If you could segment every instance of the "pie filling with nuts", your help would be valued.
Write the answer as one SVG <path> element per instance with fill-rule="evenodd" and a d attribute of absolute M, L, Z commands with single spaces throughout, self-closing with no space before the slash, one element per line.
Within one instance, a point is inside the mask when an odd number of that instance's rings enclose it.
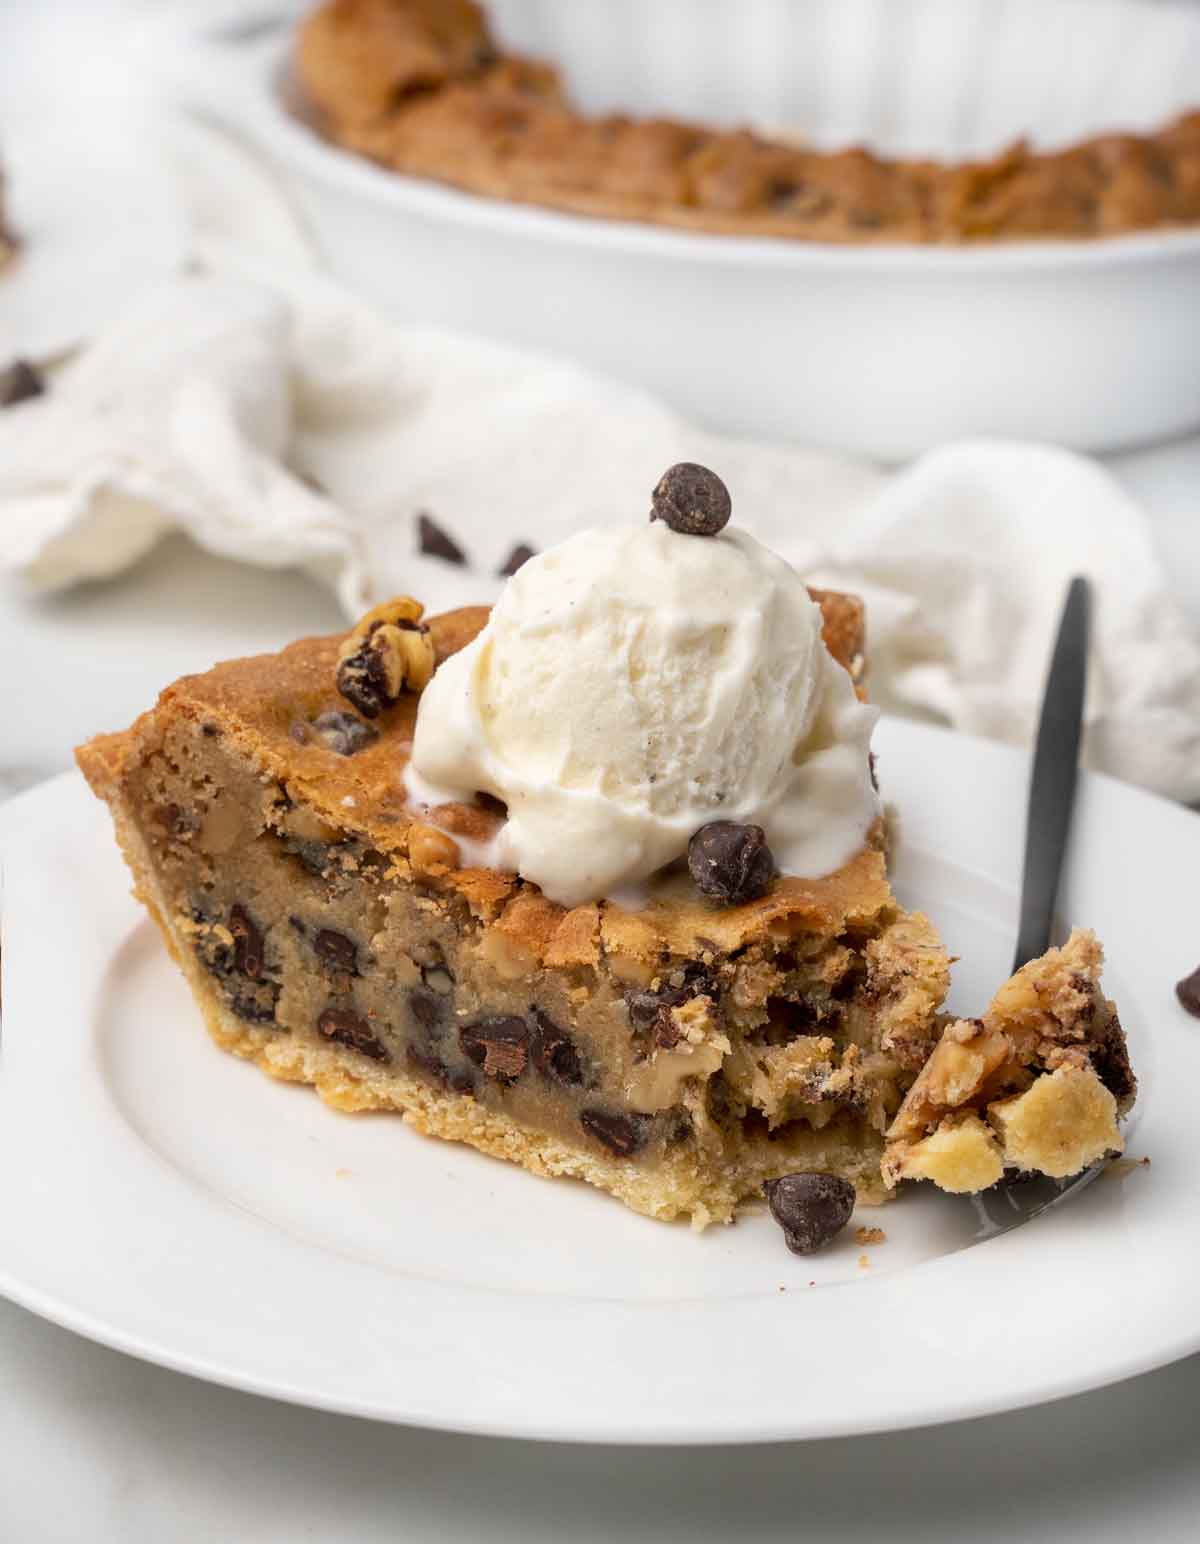
<path fill-rule="evenodd" d="M 173 684 L 131 728 L 81 746 L 77 759 L 95 793 L 108 802 L 137 890 L 187 979 L 217 1044 L 280 1078 L 307 1083 L 341 1111 L 396 1110 L 419 1132 L 465 1143 L 543 1176 L 579 1177 L 653 1218 L 726 1223 L 742 1202 L 767 1196 L 792 1248 L 807 1251 L 843 1225 L 855 1200 L 878 1203 L 904 1181 L 929 1180 L 951 1192 L 977 1192 L 1018 1171 L 1065 1177 L 1123 1148 L 1118 1126 L 1136 1091 L 1116 1010 L 1100 989 L 1101 947 L 1086 931 L 1019 971 L 976 1021 L 944 1013 L 951 964 L 930 920 L 900 907 L 887 881 L 883 820 L 875 818 L 848 859 L 816 879 L 787 872 L 772 817 L 707 821 L 641 895 L 562 902 L 516 871 L 484 862 L 517 814 L 491 792 L 422 808 L 406 782 L 422 700 L 463 651 L 504 640 L 481 607 L 430 617 L 405 596 L 373 611 L 347 636 L 302 639 L 275 655 L 231 661 Z M 690 495 L 679 512 L 659 498 L 656 523 L 636 539 L 671 562 L 736 561 L 750 548 L 716 533 L 729 515 Z M 819 664 L 852 710 L 862 695 L 863 611 L 855 597 L 812 591 Z M 525 563 L 508 588 L 545 583 L 550 554 Z"/>
<path fill-rule="evenodd" d="M 699 230 L 845 243 L 900 242 L 956 243 L 998 239 L 1089 238 L 1200 221 L 1200 112 L 1189 113 L 1154 134 L 1104 134 L 1063 150 L 1039 152 L 1020 141 L 990 160 L 957 164 L 881 158 L 860 147 L 826 152 L 742 130 L 724 130 L 662 118 L 584 115 L 573 106 L 553 66 L 499 49 L 475 0 L 326 0 L 300 29 L 294 72 L 301 113 L 331 141 L 403 174 L 432 179 L 481 195 L 590 215 L 662 223 Z"/>

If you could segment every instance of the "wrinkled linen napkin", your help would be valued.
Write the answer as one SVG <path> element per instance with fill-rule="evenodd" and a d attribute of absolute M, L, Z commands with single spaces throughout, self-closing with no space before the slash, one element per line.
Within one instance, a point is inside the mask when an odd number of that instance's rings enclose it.
<path fill-rule="evenodd" d="M 1167 591 L 1141 511 L 1097 463 L 1051 447 L 993 442 L 952 444 L 893 474 L 820 452 L 757 445 L 700 431 L 639 390 L 597 378 L 568 364 L 482 341 L 392 324 L 317 275 L 294 273 L 268 287 L 239 278 L 184 277 L 149 293 L 57 374 L 49 394 L 0 413 L 0 563 L 37 589 L 53 590 L 118 572 L 176 526 L 213 553 L 267 567 L 298 565 L 335 590 L 348 618 L 389 593 L 410 592 L 434 610 L 495 597 L 499 568 L 517 542 L 541 549 L 585 525 L 646 519 L 651 487 L 669 463 L 687 458 L 715 467 L 731 487 L 735 520 L 819 582 L 862 592 L 869 607 L 872 694 L 883 706 L 1017 744 L 1031 739 L 1061 601 L 1070 575 L 1086 572 L 1097 587 L 1086 753 L 1090 765 L 1190 802 L 1200 798 L 1200 644 Z M 467 554 L 462 566 L 419 551 L 416 516 L 425 511 Z"/>

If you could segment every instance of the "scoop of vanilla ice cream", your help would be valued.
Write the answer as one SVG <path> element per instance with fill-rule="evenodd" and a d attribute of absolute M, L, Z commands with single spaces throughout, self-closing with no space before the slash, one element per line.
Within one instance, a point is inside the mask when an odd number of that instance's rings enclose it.
<path fill-rule="evenodd" d="M 485 791 L 506 803 L 508 815 L 487 861 L 516 871 L 566 906 L 604 897 L 638 883 L 684 853 L 692 833 L 715 818 L 760 824 L 782 871 L 813 877 L 833 871 L 859 850 L 880 809 L 869 772 L 868 745 L 877 712 L 858 701 L 848 674 L 832 660 L 821 639 L 821 615 L 796 572 L 745 532 L 728 529 L 715 538 L 682 535 L 657 520 L 632 527 L 587 530 L 526 563 L 509 582 L 484 629 L 467 648 L 443 663 L 421 696 L 407 781 L 411 798 L 430 807 Z"/>

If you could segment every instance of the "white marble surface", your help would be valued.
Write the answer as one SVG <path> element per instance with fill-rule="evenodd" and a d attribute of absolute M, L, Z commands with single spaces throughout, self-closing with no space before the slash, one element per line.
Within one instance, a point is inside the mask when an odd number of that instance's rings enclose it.
<path fill-rule="evenodd" d="M 1173 1541 L 1195 1539 L 1200 1500 L 1195 1413 L 1200 1404 L 1200 1357 L 1105 1391 L 1036 1410 L 926 1432 L 798 1446 L 688 1451 L 587 1450 L 433 1435 L 305 1411 L 207 1386 L 104 1350 L 0 1301 L 0 1539 L 6 1544 L 140 1544 L 144 1540 L 330 1541 L 404 1538 L 413 1541 L 675 1539 L 690 1541 L 921 1540 Z M 231 654 L 271 648 L 303 632 L 335 630 L 341 623 L 332 599 L 300 575 L 247 570 L 200 554 L 175 537 L 131 572 L 110 583 L 39 601 L 0 585 L 0 795 L 68 766 L 71 746 L 93 732 L 127 723 L 168 679 Z M 1165 561 L 1191 613 L 1200 621 L 1200 444 L 1146 452 L 1120 469 L 1150 506 Z M 1027 1312 L 1072 1312 L 1071 1304 L 1023 1304 L 1015 1291 L 1013 1334 Z"/>

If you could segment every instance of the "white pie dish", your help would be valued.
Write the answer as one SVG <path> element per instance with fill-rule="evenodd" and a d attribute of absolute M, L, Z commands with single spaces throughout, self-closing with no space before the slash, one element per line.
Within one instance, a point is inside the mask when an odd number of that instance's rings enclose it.
<path fill-rule="evenodd" d="M 560 1440 L 682 1443 L 819 1437 L 926 1424 L 1035 1403 L 1144 1371 L 1200 1347 L 1200 1306 L 1177 1285 L 1200 1260 L 1200 1155 L 1191 1139 L 1200 1066 L 1200 1032 L 1174 1000 L 1172 982 L 1195 963 L 1187 879 L 1200 861 L 1200 823 L 1184 810 L 1100 777 L 1084 778 L 1063 918 L 1097 926 L 1109 947 L 1108 987 L 1121 1003 L 1143 1089 L 1127 1142 L 1154 1163 L 1105 1177 L 1030 1223 L 976 1245 L 972 1204 L 920 1190 L 858 1220 L 887 1229 L 886 1244 L 861 1246 L 848 1234 L 824 1255 L 793 1258 L 764 1214 L 703 1234 L 641 1219 L 595 1191 L 538 1179 L 464 1149 L 420 1138 L 393 1118 L 337 1116 L 305 1089 L 277 1084 L 213 1047 L 179 976 L 133 900 L 102 809 L 73 774 L 15 800 L 2 811 L 4 1020 L 0 1059 L 0 1293 L 85 1335 L 184 1372 L 292 1401 L 420 1426 Z M 904 809 L 901 898 L 929 906 L 962 962 L 957 977 L 958 1007 L 976 1006 L 1009 966 L 1027 759 L 1014 751 L 919 726 L 884 721 L 878 741 L 889 792 Z"/>
<path fill-rule="evenodd" d="M 1086 451 L 1111 451 L 1181 434 L 1200 425 L 1200 229 L 1156 231 L 1101 240 L 994 243 L 965 249 L 894 245 L 871 248 L 704 234 L 565 214 L 479 197 L 386 170 L 325 143 L 285 110 L 279 88 L 291 41 L 277 36 L 263 44 L 200 51 L 176 73 L 180 98 L 213 114 L 273 162 L 333 273 L 399 319 L 440 324 L 569 355 L 594 368 L 644 384 L 705 425 L 731 432 L 816 443 L 893 461 L 968 434 L 1048 440 Z M 563 50 L 570 79 L 572 50 L 596 30 L 596 4 L 521 7 L 507 0 L 499 20 L 521 18 L 520 42 Z M 852 61 L 841 91 L 826 93 L 828 133 L 806 124 L 819 141 L 871 124 L 853 105 L 867 99 Z M 1151 39 L 1200 38 L 1200 13 L 1135 4 Z M 593 66 L 587 97 L 611 104 L 624 51 L 601 80 Z M 1005 114 L 977 118 L 959 141 L 977 148 L 995 136 Z M 929 140 L 939 114 L 927 114 L 909 128 L 891 126 L 902 146 Z M 763 95 L 762 72 L 746 67 L 745 101 Z M 1052 114 L 1044 138 L 1061 138 L 1070 118 Z M 764 103 L 762 118 L 772 118 L 788 98 L 777 93 Z M 1162 87 L 1164 120 L 1184 97 Z M 1139 66 L 1168 50 L 1141 47 Z M 1091 109 L 1078 115 L 1083 131 L 1096 127 Z M 1135 120 L 1152 116 L 1131 104 L 1122 109 Z"/>

